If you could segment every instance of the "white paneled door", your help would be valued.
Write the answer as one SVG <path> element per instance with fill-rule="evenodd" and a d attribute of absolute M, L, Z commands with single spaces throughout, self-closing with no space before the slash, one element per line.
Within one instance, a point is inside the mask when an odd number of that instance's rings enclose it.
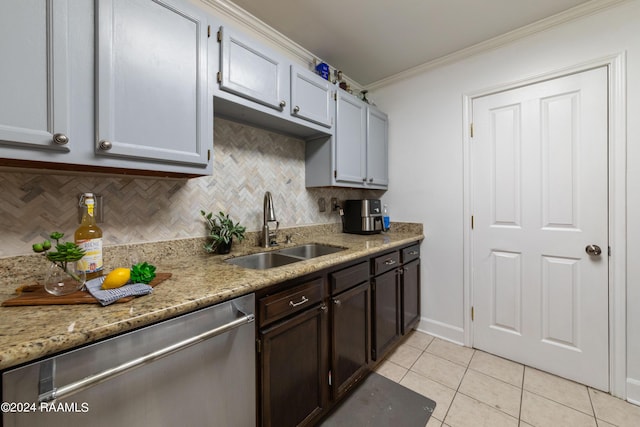
<path fill-rule="evenodd" d="M 472 210 L 473 214 L 472 259 L 473 346 L 477 348 L 604 390 L 609 391 L 608 299 L 608 118 L 607 67 L 602 67 L 473 99 L 473 134 L 471 142 Z"/>

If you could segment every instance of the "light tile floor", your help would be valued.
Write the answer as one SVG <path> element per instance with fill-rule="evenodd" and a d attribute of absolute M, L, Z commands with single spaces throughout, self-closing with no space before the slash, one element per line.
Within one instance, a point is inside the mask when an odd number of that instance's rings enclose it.
<path fill-rule="evenodd" d="M 376 369 L 378 373 L 434 400 L 437 406 L 426 427 L 500 427 L 504 426 L 525 427 L 640 427 L 640 408 L 608 394 L 588 387 L 484 352 L 457 345 L 414 330 L 405 342 L 393 351 Z"/>

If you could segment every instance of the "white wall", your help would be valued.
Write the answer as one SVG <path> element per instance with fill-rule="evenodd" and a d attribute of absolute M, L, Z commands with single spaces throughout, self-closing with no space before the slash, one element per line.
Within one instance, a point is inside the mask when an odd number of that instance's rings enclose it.
<path fill-rule="evenodd" d="M 423 327 L 434 333 L 458 342 L 463 342 L 463 226 L 463 159 L 463 96 L 481 90 L 552 72 L 611 55 L 626 53 L 627 97 L 627 307 L 627 395 L 630 400 L 640 403 L 640 268 L 640 121 L 640 0 L 632 0 L 615 7 L 553 28 L 456 62 L 430 69 L 412 77 L 392 82 L 373 91 L 371 98 L 390 116 L 390 188 L 384 198 L 391 208 L 394 220 L 424 222 L 426 239 L 423 245 Z"/>

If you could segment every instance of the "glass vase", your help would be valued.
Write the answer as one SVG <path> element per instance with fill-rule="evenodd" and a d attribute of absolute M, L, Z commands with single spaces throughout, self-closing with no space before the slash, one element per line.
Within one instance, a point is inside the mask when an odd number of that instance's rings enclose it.
<path fill-rule="evenodd" d="M 53 263 L 49 266 L 45 276 L 44 287 L 48 293 L 58 296 L 65 295 L 78 291 L 84 287 L 86 280 L 86 274 L 83 270 L 78 270 L 76 262 L 68 262 L 65 270 Z"/>

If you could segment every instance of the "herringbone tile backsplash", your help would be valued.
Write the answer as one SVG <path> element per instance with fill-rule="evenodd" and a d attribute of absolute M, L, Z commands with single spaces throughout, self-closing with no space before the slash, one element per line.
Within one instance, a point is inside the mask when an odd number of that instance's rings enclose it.
<path fill-rule="evenodd" d="M 380 197 L 382 193 L 358 190 L 329 188 L 317 189 L 305 189 L 305 152 L 304 141 L 226 120 L 216 118 L 214 128 L 214 164 L 212 176 L 181 180 L 50 172 L 44 173 L 24 172 L 18 169 L 0 169 L 0 258 L 31 253 L 31 244 L 47 236 L 49 232 L 59 230 L 71 237 L 78 224 L 77 195 L 83 192 L 93 192 L 103 197 L 104 222 L 100 224 L 103 231 L 105 245 L 150 242 L 204 236 L 205 230 L 199 211 L 225 211 L 236 221 L 240 221 L 250 231 L 261 230 L 263 197 L 266 190 L 272 193 L 276 214 L 282 228 L 305 225 L 339 222 L 338 215 L 330 210 L 330 197 L 336 197 L 340 200 L 351 198 Z M 327 207 L 326 212 L 319 212 L 317 201 L 324 197 Z"/>

